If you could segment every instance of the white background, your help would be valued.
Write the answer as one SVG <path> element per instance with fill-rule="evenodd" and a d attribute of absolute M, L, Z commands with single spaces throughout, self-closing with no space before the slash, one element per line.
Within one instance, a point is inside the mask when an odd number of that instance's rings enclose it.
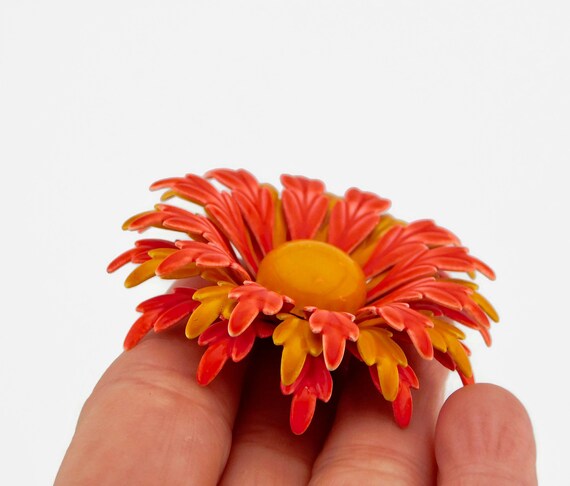
<path fill-rule="evenodd" d="M 105 265 L 134 242 L 136 235 L 121 232 L 120 225 L 129 215 L 151 208 L 159 196 L 146 190 L 153 180 L 218 167 L 245 167 L 264 181 L 276 183 L 281 172 L 322 178 L 331 191 L 340 193 L 352 185 L 392 199 L 392 213 L 405 219 L 433 218 L 459 235 L 474 254 L 490 264 L 499 276 L 494 284 L 482 279 L 483 291 L 500 311 L 502 322 L 493 328 L 494 345 L 488 350 L 478 335 L 469 334 L 477 380 L 496 383 L 511 389 L 529 409 L 537 436 L 541 485 L 559 485 L 567 481 L 568 424 L 568 285 L 570 240 L 568 227 L 570 136 L 570 5 L 564 1 L 248 1 L 52 1 L 0 0 L 0 144 L 2 224 L 0 458 L 0 484 L 50 484 L 69 441 L 81 406 L 101 373 L 121 350 L 122 339 L 136 315 L 135 304 L 167 289 L 164 282 L 153 282 L 128 291 L 121 286 L 125 274 L 107 276 Z"/>

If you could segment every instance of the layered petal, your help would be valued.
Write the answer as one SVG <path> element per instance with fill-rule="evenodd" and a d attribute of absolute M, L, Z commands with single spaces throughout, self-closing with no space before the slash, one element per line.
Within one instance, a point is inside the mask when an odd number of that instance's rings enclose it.
<path fill-rule="evenodd" d="M 363 316 L 367 313 L 374 315 L 381 316 L 389 326 L 398 331 L 405 331 L 418 352 L 424 359 L 433 359 L 433 349 L 430 337 L 427 331 L 428 328 L 433 327 L 433 323 L 429 317 L 413 309 L 406 303 L 393 303 L 387 305 L 367 307 L 363 309 Z"/>
<path fill-rule="evenodd" d="M 182 287 L 177 287 L 170 293 L 154 297 L 143 302 L 137 306 L 137 310 L 143 314 L 133 324 L 124 341 L 124 348 L 127 350 L 133 348 L 153 327 L 156 332 L 163 331 L 173 326 L 188 317 L 196 307 L 197 303 L 193 299 L 194 289 Z"/>
<path fill-rule="evenodd" d="M 300 239 L 310 239 L 314 237 L 324 219 L 328 209 L 329 202 L 324 193 L 325 186 L 321 181 L 313 180 L 298 176 L 284 175 L 280 178 L 285 189 L 282 194 L 282 205 L 291 240 Z"/>
<path fill-rule="evenodd" d="M 328 237 L 328 242 L 349 253 L 370 234 L 377 225 L 380 219 L 380 214 L 389 208 L 390 202 L 373 194 L 364 192 L 352 187 L 346 192 L 345 197 L 336 203 L 333 208 L 330 219 Z"/>
<path fill-rule="evenodd" d="M 399 388 L 399 376 L 398 367 L 406 367 L 408 364 L 406 356 L 400 346 L 392 340 L 392 333 L 386 329 L 378 327 L 361 327 L 360 334 L 357 344 L 358 351 L 365 364 L 372 368 L 375 367 L 381 391 L 385 399 L 389 401 L 395 401 Z"/>
<path fill-rule="evenodd" d="M 214 322 L 221 318 L 229 319 L 235 302 L 228 297 L 229 292 L 236 286 L 223 282 L 219 282 L 218 286 L 212 286 L 204 287 L 196 291 L 193 296 L 194 300 L 200 303 L 196 308 L 188 320 L 185 332 L 186 336 L 190 339 L 195 338 L 201 334 Z"/>
<path fill-rule="evenodd" d="M 171 178 L 158 181 L 151 186 L 151 190 L 164 189 L 171 189 L 162 197 L 167 199 L 173 196 L 177 196 L 203 206 L 221 232 L 231 241 L 243 258 L 250 271 L 255 271 L 257 267 L 257 260 L 252 251 L 250 236 L 245 225 L 242 214 L 235 200 L 227 193 L 218 191 L 212 184 L 200 177 L 192 174 L 188 174 L 182 178 Z"/>
<path fill-rule="evenodd" d="M 371 301 L 381 297 L 399 286 L 424 277 L 437 276 L 449 271 L 464 272 L 469 273 L 479 271 L 489 278 L 494 279 L 494 272 L 481 262 L 470 255 L 465 247 L 451 247 L 447 246 L 434 248 L 414 248 L 414 255 L 408 255 L 407 259 L 399 259 L 397 264 L 390 268 L 379 282 L 372 288 L 368 290 L 367 298 Z"/>
<path fill-rule="evenodd" d="M 404 428 L 409 425 L 413 411 L 413 404 L 411 392 L 411 388 L 419 389 L 419 381 L 413 370 L 410 366 L 405 367 L 399 366 L 398 371 L 399 379 L 398 390 L 396 397 L 392 403 L 393 414 L 396 422 L 400 427 Z M 383 394 L 382 386 L 373 367 L 369 368 L 372 380 L 379 391 Z"/>
<path fill-rule="evenodd" d="M 208 346 L 199 363 L 197 374 L 197 380 L 202 385 L 208 385 L 219 373 L 229 358 L 235 362 L 241 361 L 248 355 L 252 348 L 256 338 L 263 338 L 271 336 L 274 327 L 262 320 L 257 320 L 242 333 L 238 336 L 233 336 L 229 334 L 228 321 L 224 320 L 220 320 L 212 325 L 199 336 L 198 343 L 201 345 Z"/>
<path fill-rule="evenodd" d="M 446 245 L 458 245 L 459 241 L 456 236 L 447 230 L 437 226 L 432 220 L 422 220 L 411 223 L 406 226 L 394 226 L 381 238 L 368 260 L 364 265 L 363 269 L 368 278 L 381 273 L 392 267 L 402 261 L 407 260 L 413 257 L 423 250 Z"/>
<path fill-rule="evenodd" d="M 293 394 L 290 415 L 290 424 L 292 432 L 298 435 L 304 433 L 310 424 L 314 415 L 317 398 L 324 402 L 328 402 L 332 393 L 333 381 L 322 357 L 316 357 L 308 356 L 299 377 L 290 385 L 281 385 L 282 392 L 287 395 Z"/>
<path fill-rule="evenodd" d="M 178 251 L 166 257 L 159 265 L 156 270 L 157 275 L 164 276 L 177 272 L 188 266 L 195 265 L 203 269 L 217 268 L 218 269 L 226 269 L 234 275 L 236 280 L 241 282 L 250 278 L 248 273 L 232 256 L 222 249 L 212 244 L 194 241 L 177 241 L 176 244 Z M 234 280 L 231 276 L 227 275 L 229 280 Z"/>
<path fill-rule="evenodd" d="M 145 239 L 136 241 L 134 247 L 126 251 L 113 260 L 107 267 L 107 271 L 110 273 L 114 272 L 128 263 L 140 264 L 146 262 L 152 258 L 149 254 L 149 251 L 160 249 L 177 249 L 176 245 L 172 242 L 160 239 Z"/>
<path fill-rule="evenodd" d="M 253 175 L 244 170 L 219 169 L 208 172 L 207 177 L 211 177 L 233 190 L 232 194 L 235 199 L 242 214 L 250 230 L 252 235 L 261 251 L 261 255 L 267 254 L 273 247 L 274 211 L 274 201 L 269 188 L 260 185 Z"/>
<path fill-rule="evenodd" d="M 292 300 L 287 297 L 271 291 L 256 283 L 247 281 L 242 285 L 231 290 L 229 297 L 237 301 L 236 305 L 230 316 L 228 329 L 231 336 L 237 336 L 245 331 L 254 320 L 260 313 L 269 316 L 275 315 L 283 309 L 284 304 L 292 304 Z"/>
<path fill-rule="evenodd" d="M 320 337 L 312 332 L 309 322 L 291 314 L 285 314 L 277 317 L 283 320 L 275 329 L 273 335 L 273 340 L 276 345 L 282 345 L 283 349 L 281 363 L 281 382 L 287 386 L 292 384 L 299 376 L 304 365 L 307 355 L 309 354 L 315 357 L 321 354 L 322 350 L 322 346 Z"/>
<path fill-rule="evenodd" d="M 465 334 L 459 329 L 449 322 L 441 318 L 433 317 L 432 320 L 434 324 L 433 328 L 427 329 L 435 349 L 448 356 L 453 363 L 452 369 L 456 368 L 467 378 L 471 378 L 473 374 L 469 358 L 468 351 L 461 341 L 465 338 Z"/>
<path fill-rule="evenodd" d="M 209 243 L 223 250 L 230 255 L 234 257 L 233 251 L 226 238 L 218 229 L 215 224 L 203 215 L 191 213 L 183 209 L 174 206 L 163 204 L 157 204 L 154 211 L 149 211 L 135 216 L 126 221 L 123 226 L 123 229 L 142 232 L 151 227 L 166 229 L 185 233 L 194 240 Z"/>
<path fill-rule="evenodd" d="M 357 341 L 359 334 L 359 328 L 354 322 L 355 316 L 349 313 L 306 308 L 311 313 L 309 320 L 310 326 L 312 331 L 319 334 L 322 338 L 322 344 L 324 360 L 328 369 L 331 370 L 337 369 L 343 359 L 346 344 L 346 340 Z"/>

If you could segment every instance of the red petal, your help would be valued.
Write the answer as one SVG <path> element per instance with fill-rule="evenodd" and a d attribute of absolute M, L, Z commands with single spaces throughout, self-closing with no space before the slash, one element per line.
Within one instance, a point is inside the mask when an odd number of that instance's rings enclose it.
<path fill-rule="evenodd" d="M 392 227 L 381 239 L 364 266 L 364 271 L 367 277 L 370 277 L 381 273 L 402 261 L 408 259 L 419 252 L 423 249 L 437 247 L 444 245 L 458 245 L 459 241 L 457 237 L 447 230 L 443 228 L 436 226 L 433 221 L 427 220 L 422 220 L 411 223 L 405 227 L 399 226 Z"/>
<path fill-rule="evenodd" d="M 437 270 L 435 266 L 428 264 L 413 264 L 406 262 L 404 264 L 400 264 L 390 270 L 384 278 L 374 287 L 367 292 L 367 300 L 370 301 L 388 293 L 397 287 L 405 284 L 416 279 L 428 277 L 436 274 Z"/>
<path fill-rule="evenodd" d="M 418 352 L 425 359 L 433 359 L 433 348 L 430 337 L 426 330 L 429 327 L 433 327 L 432 321 L 426 316 L 412 309 L 406 304 L 395 303 L 375 308 L 376 312 L 384 318 L 389 325 L 395 329 L 400 331 L 405 329 Z"/>
<path fill-rule="evenodd" d="M 184 232 L 190 235 L 195 239 L 202 239 L 213 244 L 219 248 L 224 250 L 233 256 L 233 252 L 230 247 L 226 239 L 212 221 L 200 214 L 194 214 L 182 209 L 164 204 L 160 204 L 156 206 L 158 215 L 161 214 L 163 219 L 162 224 L 164 228 Z M 137 220 L 131 224 L 136 224 Z"/>
<path fill-rule="evenodd" d="M 368 236 L 378 223 L 380 218 L 380 214 L 389 208 L 390 202 L 375 195 L 370 193 L 363 192 L 354 188 L 350 188 L 346 193 L 344 198 L 336 203 L 332 210 L 330 220 L 328 238 L 328 242 L 349 253 Z"/>
<path fill-rule="evenodd" d="M 251 270 L 255 272 L 257 268 L 257 263 L 251 252 L 247 230 L 243 221 L 242 215 L 236 202 L 229 194 L 224 192 L 220 193 L 212 184 L 200 177 L 192 174 L 188 174 L 183 178 L 172 178 L 159 181 L 152 185 L 151 189 L 171 188 L 178 195 L 204 206 L 208 214 L 212 216 L 220 230 L 225 234 L 238 250 Z"/>
<path fill-rule="evenodd" d="M 229 320 L 228 331 L 231 336 L 238 336 L 246 330 L 258 315 L 259 310 L 255 303 L 244 300 L 239 302 L 233 310 Z"/>
<path fill-rule="evenodd" d="M 155 321 L 154 326 L 155 332 L 163 331 L 173 326 L 182 320 L 188 317 L 193 310 L 197 307 L 198 303 L 193 301 L 189 302 L 182 302 L 170 308 L 159 316 L 160 317 Z"/>
<path fill-rule="evenodd" d="M 230 337 L 227 330 L 227 321 L 221 320 L 214 323 L 209 327 L 199 336 L 198 341 L 198 345 L 207 345 L 212 344 L 218 341 L 231 338 Z"/>
<path fill-rule="evenodd" d="M 248 231 L 243 220 L 242 214 L 235 200 L 227 193 L 222 193 L 219 200 L 206 206 L 206 211 L 216 220 L 223 232 L 237 249 L 250 269 L 255 273 L 257 269 L 258 262 L 252 252 Z"/>
<path fill-rule="evenodd" d="M 346 340 L 357 341 L 359 333 L 359 327 L 353 322 L 355 317 L 351 314 L 318 309 L 310 315 L 309 321 L 312 332 L 322 334 L 323 350 L 323 354 L 326 365 L 329 370 L 333 370 L 339 367 L 344 355 L 345 345 Z"/>
<path fill-rule="evenodd" d="M 374 302 L 370 305 L 379 306 L 395 302 L 404 302 L 409 303 L 409 301 L 424 299 L 430 300 L 434 303 L 456 310 L 461 310 L 468 303 L 471 290 L 465 286 L 456 283 L 438 280 L 433 277 L 426 277 L 406 284 L 386 294 L 380 299 Z"/>
<path fill-rule="evenodd" d="M 408 426 L 413 412 L 413 404 L 410 389 L 408 386 L 401 384 L 396 398 L 392 404 L 393 412 L 396 423 L 401 427 L 404 428 Z"/>
<path fill-rule="evenodd" d="M 290 385 L 281 385 L 282 392 L 287 395 L 294 394 L 290 418 L 292 431 L 297 434 L 303 433 L 308 426 L 312 418 L 314 411 L 314 404 L 317 398 L 326 403 L 331 397 L 333 384 L 331 376 L 325 365 L 322 357 L 315 357 L 308 355 L 302 370 L 296 381 Z"/>
<path fill-rule="evenodd" d="M 235 262 L 231 255 L 213 245 L 200 242 L 190 241 L 179 241 L 177 244 L 179 250 L 166 257 L 160 264 L 156 271 L 157 275 L 162 276 L 166 276 L 183 268 L 193 263 L 202 267 L 211 268 L 223 268 L 234 267 Z"/>
<path fill-rule="evenodd" d="M 200 361 L 197 372 L 197 379 L 200 385 L 208 385 L 219 373 L 230 356 L 231 351 L 231 347 L 228 341 L 222 341 L 208 347 L 208 348 L 204 353 Z"/>
<path fill-rule="evenodd" d="M 179 177 L 163 179 L 153 183 L 150 187 L 151 190 L 170 188 L 185 198 L 203 206 L 218 199 L 220 195 L 215 187 L 203 178 L 193 174 L 188 174 L 184 177 Z"/>
<path fill-rule="evenodd" d="M 401 367 L 403 366 L 398 366 L 399 379 L 413 388 L 418 389 L 419 387 L 419 381 L 417 376 L 411 366 Z"/>
<path fill-rule="evenodd" d="M 310 239 L 314 237 L 324 219 L 328 209 L 328 199 L 324 194 L 324 185 L 321 181 L 313 180 L 298 176 L 282 175 L 281 180 L 284 187 L 282 198 L 283 209 L 290 235 L 290 239 Z"/>
<path fill-rule="evenodd" d="M 412 398 L 410 388 L 419 388 L 419 383 L 417 377 L 411 366 L 402 367 L 398 365 L 399 383 L 398 393 L 392 404 L 393 412 L 396 423 L 403 428 L 408 426 L 411 419 L 413 408 Z M 373 383 L 379 392 L 382 393 L 376 366 L 369 366 L 369 370 Z"/>
<path fill-rule="evenodd" d="M 465 376 L 460 370 L 457 370 L 458 373 L 461 379 L 463 385 L 465 386 L 476 383 L 475 382 L 475 379 L 473 374 L 471 377 L 469 377 Z"/>
<path fill-rule="evenodd" d="M 228 321 L 222 320 L 213 324 L 202 333 L 198 339 L 199 345 L 209 345 L 201 360 L 198 370 L 198 379 L 201 384 L 208 384 L 215 378 L 229 358 L 236 362 L 243 360 L 250 352 L 254 344 L 256 337 L 266 337 L 272 334 L 273 326 L 258 320 L 242 334 L 236 337 L 232 337 L 228 332 Z"/>
<path fill-rule="evenodd" d="M 228 296 L 238 301 L 230 317 L 229 328 L 230 335 L 236 336 L 242 333 L 250 325 L 260 312 L 266 315 L 275 315 L 283 308 L 283 304 L 291 300 L 256 283 L 247 281 L 243 285 L 236 287 L 229 292 Z"/>
<path fill-rule="evenodd" d="M 444 353 L 438 350 L 434 349 L 434 358 L 439 362 L 445 367 L 451 371 L 456 371 L 457 367 L 455 363 L 448 353 Z"/>
<path fill-rule="evenodd" d="M 245 170 L 218 169 L 208 172 L 207 177 L 212 177 L 233 190 L 232 194 L 236 201 L 246 222 L 251 230 L 251 234 L 255 237 L 264 255 L 272 249 L 274 216 L 273 199 L 268 188 L 260 186 L 255 177 Z"/>
<path fill-rule="evenodd" d="M 176 248 L 173 242 L 159 239 L 146 239 L 142 240 L 135 241 L 135 247 L 128 250 L 117 257 L 108 265 L 107 270 L 110 274 L 119 268 L 130 262 L 137 263 L 142 263 L 151 259 L 148 255 L 148 251 L 161 248 Z"/>
<path fill-rule="evenodd" d="M 193 294 L 195 293 L 195 289 L 186 287 L 175 287 L 171 293 L 161 295 L 148 299 L 137 306 L 136 310 L 140 312 L 144 312 L 159 308 L 166 306 L 170 306 L 178 302 L 188 301 L 192 301 Z"/>
<path fill-rule="evenodd" d="M 232 361 L 237 362 L 241 361 L 248 355 L 252 348 L 254 344 L 256 336 L 257 335 L 251 327 L 250 329 L 239 336 L 233 340 L 233 344 L 232 351 L 231 355 Z"/>
<path fill-rule="evenodd" d="M 139 317 L 132 326 L 129 331 L 124 341 L 124 349 L 127 350 L 131 349 L 151 330 L 153 326 L 154 320 L 158 314 L 157 312 L 148 312 Z"/>
<path fill-rule="evenodd" d="M 290 424 L 292 432 L 297 435 L 303 434 L 311 423 L 315 410 L 317 397 L 305 388 L 298 394 L 294 395 L 291 405 L 290 416 Z"/>

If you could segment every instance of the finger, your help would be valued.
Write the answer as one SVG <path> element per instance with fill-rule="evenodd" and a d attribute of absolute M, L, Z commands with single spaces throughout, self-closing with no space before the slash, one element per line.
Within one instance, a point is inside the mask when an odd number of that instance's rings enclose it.
<path fill-rule="evenodd" d="M 461 484 L 466 486 L 483 484 L 518 485 L 537 485 L 535 464 L 536 460 L 536 448 L 531 423 L 527 413 L 522 404 L 509 392 L 495 385 L 477 384 L 460 389 L 449 398 L 443 407 L 437 423 L 435 449 L 439 472 L 439 484 L 443 486 Z"/>
<path fill-rule="evenodd" d="M 291 432 L 289 424 L 289 410 L 291 398 L 283 395 L 280 390 L 279 354 L 272 344 L 262 346 L 257 350 L 247 374 L 242 396 L 242 401 L 236 422 L 231 453 L 221 483 L 223 485 L 248 484 L 292 485 L 307 484 L 315 458 L 322 445 L 325 434 L 330 425 L 330 406 L 316 411 L 314 421 L 304 435 L 297 436 Z"/>
<path fill-rule="evenodd" d="M 77 484 L 198 484 L 203 485 L 216 484 L 224 468 L 230 449 L 232 427 L 239 399 L 241 368 L 229 365 L 208 388 L 199 386 L 195 378 L 197 365 L 203 351 L 197 344 L 184 338 L 182 329 L 178 328 L 170 332 L 149 336 L 133 349 L 122 354 L 105 373 L 84 406 L 73 439 L 62 464 L 56 480 L 56 485 Z"/>
<path fill-rule="evenodd" d="M 400 429 L 393 420 L 391 407 L 372 385 L 367 371 L 359 362 L 357 370 L 340 399 L 339 407 L 333 428 L 314 466 L 312 485 L 357 484 L 361 482 L 365 484 L 416 485 L 433 484 L 436 474 L 433 453 L 433 437 L 436 417 L 443 398 L 443 388 L 448 373 L 439 363 L 422 361 L 414 365 L 420 381 L 420 390 L 414 394 L 414 408 L 413 417 L 408 428 Z"/>

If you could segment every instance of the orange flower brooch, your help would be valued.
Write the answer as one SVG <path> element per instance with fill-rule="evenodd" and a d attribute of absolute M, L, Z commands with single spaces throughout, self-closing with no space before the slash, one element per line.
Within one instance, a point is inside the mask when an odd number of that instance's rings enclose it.
<path fill-rule="evenodd" d="M 467 348 L 462 342 L 466 336 L 454 323 L 478 330 L 490 345 L 489 320 L 498 321 L 496 312 L 471 280 L 459 279 L 455 272 L 463 272 L 473 279 L 476 271 L 494 280 L 493 270 L 470 254 L 454 234 L 427 219 L 408 224 L 385 213 L 391 202 L 351 187 L 342 198 L 326 192 L 322 181 L 283 174 L 281 195 L 272 185 L 261 184 L 246 170 L 217 169 L 206 174 L 205 179 L 193 174 L 156 181 L 150 189 L 166 189 L 162 201 L 176 196 L 203 207 L 203 215 L 163 203 L 126 221 L 123 229 L 142 231 L 154 226 L 186 235 L 179 240 L 142 239 L 108 266 L 109 273 L 130 262 L 139 265 L 127 276 L 125 287 L 133 287 L 154 276 L 166 279 L 202 278 L 208 284 L 198 289 L 181 286 L 141 303 L 136 310 L 143 313 L 132 326 L 123 344 L 127 350 L 136 345 L 151 329 L 158 333 L 184 321 L 186 336 L 207 347 L 198 366 L 197 381 L 204 386 L 212 382 L 228 360 L 239 362 L 247 356 L 257 339 L 271 338 L 281 352 L 281 391 L 292 396 L 290 424 L 295 435 L 305 432 L 313 417 L 317 399 L 327 402 L 332 394 L 333 373 L 350 354 L 367 366 L 373 383 L 384 398 L 392 404 L 395 421 L 402 427 L 408 426 L 412 413 L 411 389 L 420 386 L 401 345 L 427 360 L 435 358 L 448 369 L 457 370 L 464 385 L 474 381 Z"/>

